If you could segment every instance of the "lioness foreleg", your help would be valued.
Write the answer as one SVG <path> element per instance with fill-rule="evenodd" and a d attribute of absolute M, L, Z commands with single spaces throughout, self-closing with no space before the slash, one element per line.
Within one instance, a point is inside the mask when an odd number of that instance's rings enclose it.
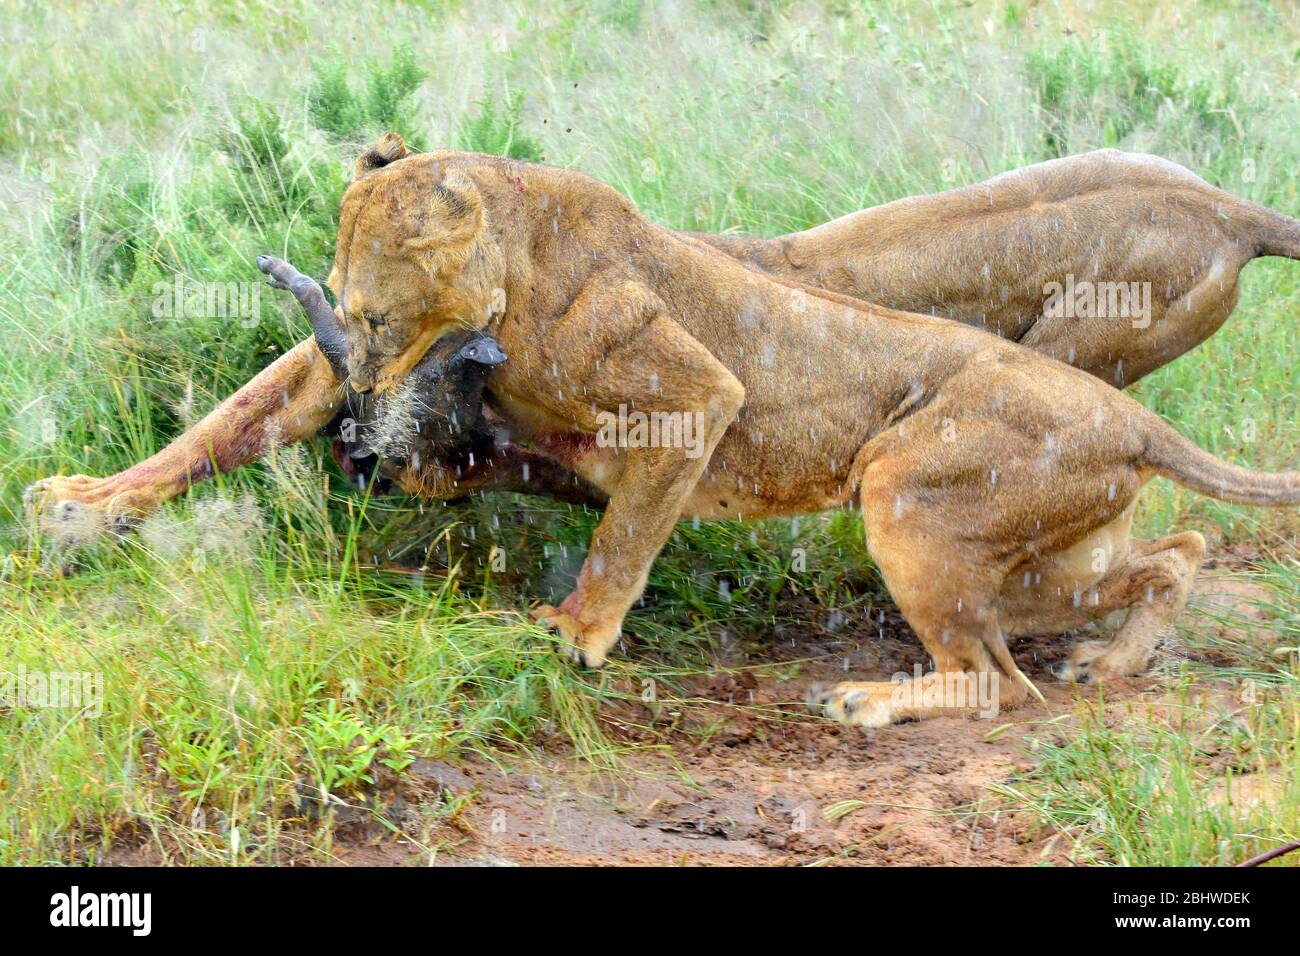
<path fill-rule="evenodd" d="M 158 453 L 124 471 L 105 477 L 77 475 L 46 478 L 28 487 L 25 497 L 28 507 L 37 514 L 41 528 L 56 535 L 74 528 L 79 536 L 92 529 L 123 530 L 196 483 L 212 477 L 216 470 L 226 472 L 261 457 L 271 446 L 295 442 L 311 436 L 329 423 L 343 400 L 343 389 L 313 339 L 307 339 L 280 357 L 199 422 Z"/>
<path fill-rule="evenodd" d="M 577 663 L 600 667 L 617 638 L 626 612 L 643 591 L 650 567 L 682 514 L 685 501 L 704 472 L 712 452 L 743 403 L 744 387 L 712 354 L 666 314 L 657 295 L 636 283 L 625 283 L 617 288 L 584 290 L 564 317 L 550 330 L 543 351 L 565 356 L 565 367 L 585 370 L 584 381 L 574 382 L 566 398 L 556 397 L 551 413 L 575 421 L 581 431 L 598 432 L 601 412 L 615 415 L 628 411 L 695 416 L 701 440 L 695 450 L 679 447 L 632 447 L 625 450 L 622 471 L 610 490 L 610 500 L 592 541 L 574 591 L 557 608 L 544 604 L 532 613 L 572 645 L 571 655 Z"/>
<path fill-rule="evenodd" d="M 393 477 L 400 488 L 417 497 L 438 500 L 453 500 L 470 493 L 487 492 L 510 492 L 543 497 L 594 508 L 603 508 L 609 498 L 599 488 L 541 452 L 507 443 L 494 448 L 491 457 L 466 473 L 458 474 L 454 468 L 442 462 L 421 462 L 419 468 L 407 464 Z"/>

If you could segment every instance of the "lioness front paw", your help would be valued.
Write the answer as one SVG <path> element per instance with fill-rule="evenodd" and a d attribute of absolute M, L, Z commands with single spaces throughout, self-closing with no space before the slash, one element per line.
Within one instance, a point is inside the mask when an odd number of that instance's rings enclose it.
<path fill-rule="evenodd" d="M 68 544 L 85 544 L 105 534 L 123 534 L 131 530 L 139 520 L 158 507 L 157 497 L 135 489 L 123 489 L 113 479 L 81 475 L 48 477 L 28 487 L 24 494 L 24 504 L 29 514 L 34 517 L 40 530 Z"/>
<path fill-rule="evenodd" d="M 563 643 L 559 650 L 580 667 L 600 668 L 606 662 L 609 650 L 617 640 L 618 630 L 616 626 L 612 631 L 584 626 L 568 613 L 549 604 L 542 604 L 532 610 L 530 616 L 536 622 L 546 627 L 560 638 Z"/>

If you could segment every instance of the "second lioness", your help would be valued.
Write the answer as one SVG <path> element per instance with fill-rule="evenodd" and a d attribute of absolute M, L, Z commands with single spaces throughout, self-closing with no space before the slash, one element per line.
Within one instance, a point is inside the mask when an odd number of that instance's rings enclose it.
<path fill-rule="evenodd" d="M 1300 221 L 1213 187 L 1182 166 L 1155 156 L 1106 149 L 1023 167 L 970 186 L 900 200 L 847 215 L 805 231 L 766 239 L 690 234 L 763 271 L 895 309 L 945 316 L 990 331 L 1124 387 L 1199 345 L 1220 328 L 1238 302 L 1240 269 L 1258 256 L 1300 257 Z"/>

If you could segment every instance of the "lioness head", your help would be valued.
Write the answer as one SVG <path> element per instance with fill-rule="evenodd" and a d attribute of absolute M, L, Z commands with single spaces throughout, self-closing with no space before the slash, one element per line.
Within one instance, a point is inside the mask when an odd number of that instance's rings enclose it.
<path fill-rule="evenodd" d="M 485 215 L 479 190 L 468 176 L 431 155 L 412 157 L 399 136 L 390 132 L 356 161 L 356 179 L 343 196 L 335 261 L 328 282 L 336 297 L 347 333 L 349 382 L 356 391 L 382 394 L 402 380 L 436 340 L 451 331 L 482 328 L 489 321 L 493 289 L 501 284 L 501 256 L 485 229 Z"/>

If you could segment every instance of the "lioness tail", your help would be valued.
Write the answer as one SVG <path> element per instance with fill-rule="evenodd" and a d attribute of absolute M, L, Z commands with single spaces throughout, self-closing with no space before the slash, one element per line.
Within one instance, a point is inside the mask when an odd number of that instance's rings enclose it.
<path fill-rule="evenodd" d="M 1254 232 L 1257 255 L 1277 256 L 1300 260 L 1300 220 L 1266 207 L 1250 204 L 1255 223 Z"/>
<path fill-rule="evenodd" d="M 1300 472 L 1269 473 L 1241 467 L 1223 461 L 1199 447 L 1153 413 L 1149 420 L 1146 449 L 1142 461 L 1158 473 L 1186 487 L 1216 499 L 1235 503 L 1276 507 L 1300 504 Z"/>

